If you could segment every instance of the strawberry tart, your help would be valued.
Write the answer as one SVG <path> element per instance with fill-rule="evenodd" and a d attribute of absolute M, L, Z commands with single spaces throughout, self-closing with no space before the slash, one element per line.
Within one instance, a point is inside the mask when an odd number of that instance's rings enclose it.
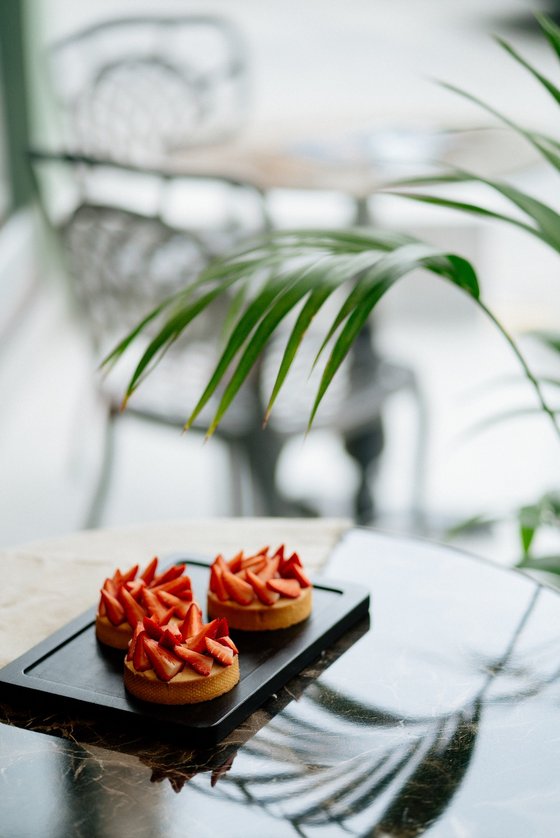
<path fill-rule="evenodd" d="M 312 584 L 304 572 L 300 558 L 295 552 L 286 557 L 284 544 L 271 555 L 267 546 L 254 555 L 246 556 L 241 551 L 227 562 L 221 554 L 212 563 L 207 603 L 208 617 L 225 617 L 231 628 L 249 631 L 274 630 L 288 627 L 304 620 L 310 615 L 312 607 Z"/>
<path fill-rule="evenodd" d="M 157 620 L 147 617 L 137 623 L 129 647 L 124 666 L 124 683 L 127 690 L 135 697 L 148 702 L 170 705 L 195 704 L 213 699 L 231 690 L 239 682 L 238 650 L 230 637 L 227 621 L 222 618 L 217 618 L 204 625 L 200 608 L 194 601 L 189 607 L 185 619 L 179 624 L 174 623 L 160 624 Z"/>
<path fill-rule="evenodd" d="M 127 649 L 137 623 L 142 621 L 144 617 L 150 617 L 162 625 L 172 621 L 184 620 L 192 600 L 192 587 L 184 564 L 173 565 L 158 575 L 158 558 L 154 557 L 142 573 L 138 575 L 138 564 L 123 573 L 118 569 L 112 577 L 105 580 L 102 589 L 96 619 L 96 634 L 99 641 L 116 649 Z"/>

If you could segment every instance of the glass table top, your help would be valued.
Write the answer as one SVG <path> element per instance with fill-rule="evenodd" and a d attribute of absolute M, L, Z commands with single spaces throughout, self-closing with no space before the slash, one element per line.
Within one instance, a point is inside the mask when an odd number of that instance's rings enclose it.
<path fill-rule="evenodd" d="M 361 622 L 214 749 L 191 751 L 186 742 L 163 740 L 155 730 L 124 729 L 105 719 L 46 714 L 37 707 L 13 707 L 2 698 L 0 734 L 0 836 L 23 836 L 207 836 L 403 836 L 506 838 L 558 835 L 560 828 L 560 738 L 555 730 L 560 718 L 560 596 L 525 576 L 431 543 L 355 530 L 345 536 L 333 553 L 324 574 L 368 585 L 371 591 L 371 617 Z"/>

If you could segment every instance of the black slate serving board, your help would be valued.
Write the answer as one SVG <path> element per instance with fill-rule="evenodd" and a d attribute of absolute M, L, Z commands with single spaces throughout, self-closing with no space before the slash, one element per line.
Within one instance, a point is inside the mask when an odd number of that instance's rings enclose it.
<path fill-rule="evenodd" d="M 125 718 L 136 717 L 146 730 L 170 729 L 190 742 L 207 745 L 215 744 L 241 723 L 268 698 L 315 659 L 331 644 L 369 612 L 369 592 L 364 588 L 344 582 L 329 581 L 314 583 L 314 600 L 312 616 L 297 626 L 272 632 L 230 632 L 239 649 L 240 682 L 232 691 L 211 701 L 189 706 L 165 706 L 138 701 L 126 692 L 122 679 L 123 653 L 103 647 L 95 638 L 95 606 L 17 659 L 0 670 L 0 692 L 25 692 L 25 697 L 60 705 L 61 709 L 68 706 L 85 705 Z M 173 563 L 186 562 L 195 594 L 206 590 L 209 577 L 209 563 L 186 556 L 173 556 Z"/>

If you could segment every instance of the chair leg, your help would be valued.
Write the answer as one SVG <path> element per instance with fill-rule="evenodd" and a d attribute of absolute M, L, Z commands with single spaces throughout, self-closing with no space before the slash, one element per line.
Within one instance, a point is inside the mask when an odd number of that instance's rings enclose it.
<path fill-rule="evenodd" d="M 365 432 L 345 439 L 345 447 L 347 452 L 356 462 L 360 471 L 360 484 L 354 500 L 354 513 L 356 521 L 361 524 L 371 523 L 375 518 L 376 513 L 374 497 L 370 487 L 372 466 L 379 458 L 384 448 L 384 434 L 382 421 L 380 415 L 373 423 L 371 427 Z"/>
<path fill-rule="evenodd" d="M 115 421 L 117 414 L 113 409 L 109 409 L 105 430 L 101 466 L 89 508 L 84 523 L 84 529 L 94 529 L 99 527 L 102 517 L 110 484 L 114 461 L 115 443 Z"/>

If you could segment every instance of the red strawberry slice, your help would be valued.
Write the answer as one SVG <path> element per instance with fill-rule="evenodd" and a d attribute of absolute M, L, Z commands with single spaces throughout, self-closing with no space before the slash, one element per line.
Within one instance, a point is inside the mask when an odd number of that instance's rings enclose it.
<path fill-rule="evenodd" d="M 234 575 L 239 579 L 246 582 L 247 580 L 247 570 L 245 569 L 241 569 L 235 574 Z"/>
<path fill-rule="evenodd" d="M 221 644 L 230 648 L 235 653 L 233 654 L 238 654 L 238 650 L 235 644 L 232 639 L 228 636 L 223 636 L 218 638 L 217 637 L 217 642 L 221 643 Z"/>
<path fill-rule="evenodd" d="M 257 574 L 262 581 L 266 582 L 274 577 L 278 571 L 279 564 L 280 560 L 278 556 L 269 559 L 267 565 Z"/>
<path fill-rule="evenodd" d="M 104 582 L 103 587 L 104 591 L 105 590 L 112 595 L 112 596 L 116 598 L 118 594 L 118 588 L 113 579 L 107 578 Z"/>
<path fill-rule="evenodd" d="M 222 617 L 218 618 L 218 625 L 215 637 L 217 639 L 229 635 L 229 627 L 226 618 Z"/>
<path fill-rule="evenodd" d="M 105 604 L 102 598 L 100 596 L 100 600 L 98 606 L 98 615 L 106 617 L 107 613 Z"/>
<path fill-rule="evenodd" d="M 214 564 L 211 569 L 210 582 L 210 590 L 217 596 L 220 601 L 225 601 L 229 598 L 223 582 L 223 572 L 220 566 Z"/>
<path fill-rule="evenodd" d="M 218 629 L 220 625 L 218 617 L 209 623 L 203 626 L 201 630 L 195 635 L 186 639 L 186 645 L 193 651 L 201 653 L 206 650 L 205 640 L 208 636 L 213 639 L 216 637 Z"/>
<path fill-rule="evenodd" d="M 291 568 L 291 576 L 296 579 L 302 588 L 306 588 L 313 586 L 311 582 L 305 573 L 302 567 L 294 563 Z"/>
<path fill-rule="evenodd" d="M 185 569 L 185 565 L 173 565 L 161 574 L 154 579 L 152 587 L 158 587 L 163 584 L 167 583 L 174 580 L 182 575 Z"/>
<path fill-rule="evenodd" d="M 143 623 L 145 630 L 149 637 L 157 641 L 159 641 L 163 635 L 164 631 L 161 625 L 156 621 L 150 617 L 144 617 Z"/>
<path fill-rule="evenodd" d="M 179 626 L 183 639 L 186 639 L 195 635 L 203 628 L 202 617 L 202 612 L 196 603 L 192 601 L 183 623 Z"/>
<path fill-rule="evenodd" d="M 101 600 L 105 608 L 107 617 L 114 626 L 117 626 L 124 622 L 125 618 L 125 612 L 123 607 L 119 601 L 113 596 L 103 589 L 101 591 Z"/>
<path fill-rule="evenodd" d="M 301 590 L 299 583 L 294 579 L 272 579 L 267 582 L 268 587 L 274 591 L 278 592 L 282 596 L 290 598 L 295 598 L 299 597 Z"/>
<path fill-rule="evenodd" d="M 227 562 L 227 569 L 232 573 L 236 573 L 241 568 L 241 564 L 243 557 L 243 551 L 241 551 Z"/>
<path fill-rule="evenodd" d="M 147 654 L 146 647 L 146 642 L 153 642 L 145 632 L 140 632 L 136 641 L 133 657 L 133 664 L 135 669 L 140 672 L 145 671 L 151 668 L 151 662 Z"/>
<path fill-rule="evenodd" d="M 214 640 L 208 637 L 205 640 L 207 651 L 220 663 L 225 666 L 233 664 L 234 654 L 233 650 Z"/>
<path fill-rule="evenodd" d="M 267 557 L 262 555 L 251 557 L 242 561 L 241 568 L 242 570 L 246 570 L 251 569 L 254 573 L 258 573 L 261 570 L 267 565 L 268 561 Z"/>
<path fill-rule="evenodd" d="M 272 558 L 274 558 L 278 557 L 281 562 L 284 558 L 285 544 L 281 544 L 277 549 L 273 555 Z"/>
<path fill-rule="evenodd" d="M 216 558 L 213 563 L 213 566 L 215 566 L 222 570 L 227 569 L 229 569 L 228 565 L 225 560 L 222 554 L 219 554 Z"/>
<path fill-rule="evenodd" d="M 169 681 L 183 669 L 183 661 L 177 658 L 176 656 L 153 640 L 144 635 L 145 639 L 144 644 L 146 652 L 153 669 L 160 680 Z"/>
<path fill-rule="evenodd" d="M 134 628 L 139 620 L 141 623 L 146 613 L 142 607 L 131 595 L 127 589 L 123 587 L 119 593 L 119 598 L 122 603 L 129 624 Z"/>
<path fill-rule="evenodd" d="M 132 637 L 129 643 L 128 651 L 126 657 L 126 661 L 131 661 L 133 658 L 135 648 L 138 636 L 141 632 L 145 631 L 143 624 L 139 622 L 137 623 Z"/>
<path fill-rule="evenodd" d="M 150 562 L 142 573 L 140 578 L 148 585 L 151 584 L 156 574 L 158 562 L 158 558 L 156 555 Z"/>
<path fill-rule="evenodd" d="M 113 581 L 117 588 L 117 589 L 121 586 L 122 582 L 122 575 L 119 569 L 117 569 L 114 574 L 113 577 Z"/>
<path fill-rule="evenodd" d="M 168 610 L 168 606 L 166 606 L 152 590 L 148 588 L 144 588 L 142 595 L 142 600 L 150 616 L 153 616 L 160 623 L 164 623 L 164 618 Z"/>
<path fill-rule="evenodd" d="M 132 581 L 135 577 L 137 573 L 138 569 L 138 564 L 136 564 L 126 572 L 123 574 L 121 574 L 121 579 L 120 581 L 122 585 L 126 584 L 127 582 Z"/>
<path fill-rule="evenodd" d="M 165 591 L 158 591 L 157 596 L 165 606 L 173 609 L 173 613 L 180 619 L 184 619 L 190 606 L 190 601 L 185 602 L 178 597 Z"/>
<path fill-rule="evenodd" d="M 248 581 L 253 588 L 258 598 L 264 605 L 271 606 L 279 599 L 279 593 L 276 592 L 267 587 L 267 583 L 261 579 L 249 569 L 247 572 Z"/>
<path fill-rule="evenodd" d="M 231 598 L 240 605 L 248 605 L 254 600 L 254 594 L 252 586 L 229 571 L 223 571 L 223 580 L 226 589 Z"/>
<path fill-rule="evenodd" d="M 169 593 L 179 596 L 184 599 L 192 599 L 192 593 L 189 598 L 188 592 L 191 591 L 191 583 L 190 578 L 185 576 L 186 577 L 180 577 L 162 584 L 151 588 L 154 592 L 159 592 L 163 590 Z"/>
<path fill-rule="evenodd" d="M 146 583 L 142 579 L 138 579 L 126 583 L 125 586 L 131 595 L 135 600 L 140 601 L 142 593 L 142 590 L 146 587 Z"/>
<path fill-rule="evenodd" d="M 177 630 L 172 627 L 169 623 L 165 628 L 162 636 L 160 640 L 160 644 L 173 651 L 176 645 L 182 643 L 183 639 L 181 633 Z"/>
<path fill-rule="evenodd" d="M 295 564 L 301 566 L 303 565 L 297 553 L 293 552 L 291 556 L 280 561 L 279 568 L 279 572 L 281 576 L 284 576 L 288 569 L 292 567 Z"/>
<path fill-rule="evenodd" d="M 208 676 L 212 670 L 213 664 L 212 658 L 189 649 L 186 645 L 183 644 L 175 647 L 175 653 L 183 660 L 194 670 L 199 674 L 203 676 Z"/>

